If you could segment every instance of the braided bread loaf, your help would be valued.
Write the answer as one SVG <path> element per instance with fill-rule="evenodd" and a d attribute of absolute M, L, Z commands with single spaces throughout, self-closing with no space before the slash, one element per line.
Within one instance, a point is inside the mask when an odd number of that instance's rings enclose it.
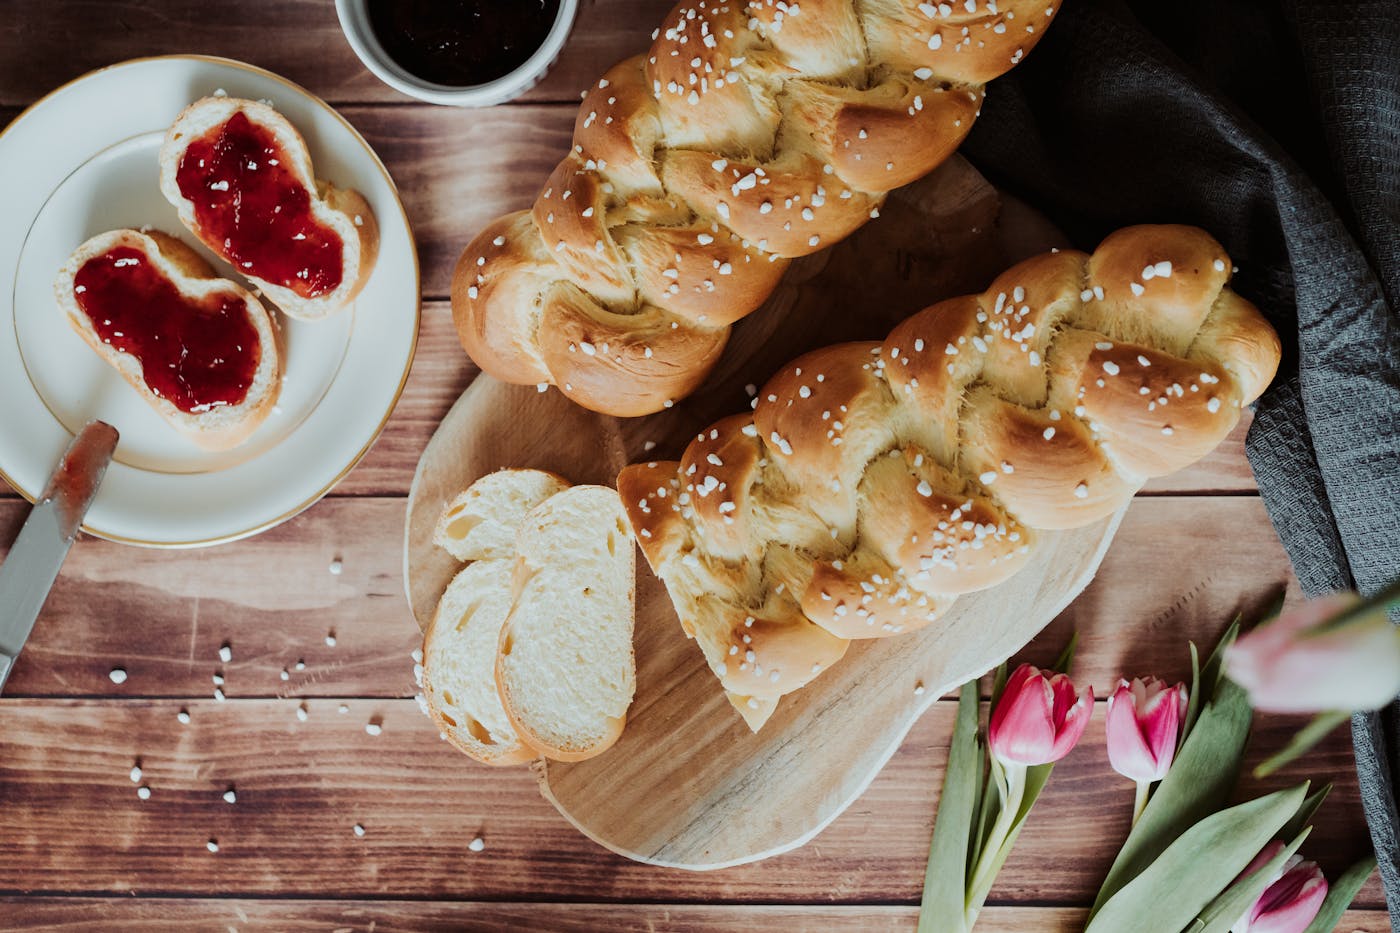
<path fill-rule="evenodd" d="M 1013 266 L 982 293 L 943 301 L 902 322 L 883 342 L 834 345 L 806 354 L 775 375 L 756 397 L 753 414 L 724 418 L 690 442 L 680 462 L 636 464 L 623 470 L 617 483 L 639 543 L 731 700 L 755 730 L 769 717 L 778 698 L 803 686 L 841 657 L 851 639 L 896 635 L 929 625 L 961 594 L 993 586 L 1018 571 L 1037 542 L 1037 531 L 1085 526 L 1118 510 L 1147 479 L 1182 469 L 1212 450 L 1273 378 L 1281 355 L 1278 337 L 1253 305 L 1225 287 L 1232 266 L 1221 246 L 1198 228 L 1142 225 L 1114 233 L 1092 254 L 1053 251 Z"/>
<path fill-rule="evenodd" d="M 507 383 L 557 384 L 568 397 L 592 410 L 625 417 L 653 412 L 692 392 L 718 360 L 732 323 L 756 309 L 771 294 L 789 261 L 837 242 L 877 214 L 885 192 L 925 175 L 953 153 L 979 113 L 984 83 L 1015 65 L 1036 44 L 1056 10 L 1057 0 L 694 0 L 684 0 L 669 15 L 647 54 L 622 61 L 586 92 L 575 127 L 573 151 L 554 171 L 531 211 L 502 216 L 480 233 L 461 255 L 451 288 L 454 319 L 464 348 L 482 369 Z"/>

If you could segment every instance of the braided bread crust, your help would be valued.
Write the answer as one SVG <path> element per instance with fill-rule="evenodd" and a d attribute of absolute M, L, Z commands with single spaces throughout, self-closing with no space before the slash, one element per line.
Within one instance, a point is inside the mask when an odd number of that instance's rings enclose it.
<path fill-rule="evenodd" d="M 555 169 L 531 210 L 500 217 L 477 236 L 458 260 L 452 290 L 454 318 L 463 347 L 483 370 L 506 382 L 553 384 L 586 408 L 622 417 L 655 412 L 694 390 L 717 361 L 732 323 L 756 309 L 772 293 L 789 261 L 835 243 L 875 216 L 886 192 L 925 175 L 954 152 L 979 112 L 985 82 L 1011 68 L 1034 46 L 1055 14 L 1056 0 L 800 0 L 682 0 L 655 35 L 649 53 L 622 61 L 586 92 L 575 126 L 573 151 Z"/>
<path fill-rule="evenodd" d="M 993 586 L 1020 570 L 1038 541 L 1036 532 L 1085 526 L 1119 509 L 1148 479 L 1184 468 L 1212 450 L 1237 425 L 1241 408 L 1259 395 L 1277 372 L 1279 338 L 1255 307 L 1226 287 L 1232 265 L 1221 245 L 1200 229 L 1182 226 L 1137 226 L 1110 235 L 1092 255 L 1067 250 L 1034 257 L 1007 270 L 984 293 L 945 300 L 903 321 L 883 342 L 835 345 L 806 354 L 776 374 L 756 396 L 753 413 L 722 419 L 690 443 L 680 461 L 627 466 L 617 480 L 634 532 L 654 572 L 664 581 L 686 632 L 696 639 L 735 706 L 757 731 L 782 696 L 805 685 L 841 657 L 850 639 L 894 636 L 930 625 L 962 594 Z"/>

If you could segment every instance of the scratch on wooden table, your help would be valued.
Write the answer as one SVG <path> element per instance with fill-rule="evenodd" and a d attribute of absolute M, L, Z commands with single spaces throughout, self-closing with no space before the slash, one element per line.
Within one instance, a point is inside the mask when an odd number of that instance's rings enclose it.
<path fill-rule="evenodd" d="M 190 644 L 188 660 L 193 664 L 195 660 L 195 654 L 197 643 L 197 634 L 200 602 L 200 598 L 196 593 L 192 600 L 190 639 Z"/>

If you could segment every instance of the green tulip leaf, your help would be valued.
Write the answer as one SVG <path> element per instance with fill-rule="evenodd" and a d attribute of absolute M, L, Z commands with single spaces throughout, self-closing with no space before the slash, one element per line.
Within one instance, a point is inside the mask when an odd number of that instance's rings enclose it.
<path fill-rule="evenodd" d="M 1290 839 L 1301 833 L 1310 822 L 1334 786 L 1329 782 L 1308 797 L 1299 810 L 1279 834 L 1279 838 Z"/>
<path fill-rule="evenodd" d="M 918 933 L 964 933 L 966 877 L 969 837 L 976 816 L 975 809 L 981 789 L 983 753 L 978 737 L 979 683 L 974 679 L 961 688 L 956 724 L 950 744 L 948 760 L 931 843 L 918 924 Z"/>
<path fill-rule="evenodd" d="M 1332 933 L 1359 890 L 1370 876 L 1377 864 L 1375 856 L 1369 856 L 1351 866 L 1329 886 L 1328 893 L 1316 917 L 1303 933 Z"/>
<path fill-rule="evenodd" d="M 1201 669 L 1198 649 L 1194 642 L 1189 642 L 1192 672 L 1192 676 L 1186 713 L 1181 725 L 1176 748 L 1178 753 L 1184 744 L 1199 714 L 1201 703 Z"/>
<path fill-rule="evenodd" d="M 1181 930 L 1190 926 L 1196 918 L 1298 811 L 1307 795 L 1308 784 L 1304 783 L 1209 815 L 1181 833 L 1170 845 L 1113 895 L 1094 914 L 1085 933 L 1160 933 L 1164 930 Z"/>
<path fill-rule="evenodd" d="M 1215 697 L 1224 678 L 1224 653 L 1237 638 L 1241 624 L 1241 617 L 1237 615 L 1221 636 L 1204 666 L 1200 664 L 1197 646 L 1191 641 L 1190 648 L 1192 663 L 1192 683 L 1188 701 L 1187 714 L 1182 726 L 1180 745 L 1185 742 L 1205 706 Z"/>
<path fill-rule="evenodd" d="M 1351 719 L 1352 713 L 1345 710 L 1321 711 L 1292 737 L 1285 747 L 1258 765 L 1253 773 L 1256 778 L 1263 778 L 1272 774 L 1280 768 L 1307 753 L 1337 728 Z"/>
<path fill-rule="evenodd" d="M 1253 713 L 1244 690 L 1229 680 L 1221 680 L 1212 700 L 1205 702 L 1197 721 L 1166 777 L 1158 786 L 1116 858 L 1096 898 L 1091 917 L 1120 890 L 1149 867 L 1177 838 L 1225 804 L 1231 795 L 1240 767 Z M 1204 684 L 1210 684 L 1208 673 L 1215 660 L 1213 656 L 1201 678 Z"/>
<path fill-rule="evenodd" d="M 1072 633 L 1068 643 L 1052 666 L 1051 670 L 1060 673 L 1068 674 L 1071 665 L 1077 648 L 1078 634 L 1077 630 Z"/>
<path fill-rule="evenodd" d="M 981 909 L 992 885 L 1013 848 L 1032 807 L 1048 781 L 1054 764 L 1026 767 L 1022 798 L 1004 838 L 990 856 L 981 851 L 973 864 L 978 864 L 983 857 L 988 857 L 986 880 L 981 890 L 969 890 L 966 895 L 970 927 Z M 995 770 L 1001 767 L 993 758 L 991 767 Z M 983 848 L 993 840 L 987 839 L 982 844 Z M 995 830 L 995 824 L 988 832 L 989 837 Z M 999 794 L 993 805 L 1001 802 Z M 989 787 L 996 783 L 989 780 Z"/>
<path fill-rule="evenodd" d="M 1189 933 L 1230 933 L 1231 928 L 1250 908 L 1282 871 L 1286 862 L 1300 847 L 1312 830 L 1308 827 L 1292 838 L 1292 842 L 1259 869 L 1244 878 L 1237 879 L 1199 914 L 1194 924 L 1188 928 Z"/>

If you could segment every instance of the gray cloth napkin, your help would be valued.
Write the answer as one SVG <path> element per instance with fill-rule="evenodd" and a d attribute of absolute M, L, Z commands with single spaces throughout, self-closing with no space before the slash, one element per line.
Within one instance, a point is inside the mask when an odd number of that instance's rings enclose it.
<path fill-rule="evenodd" d="M 1090 247 L 1114 227 L 1141 222 L 1182 222 L 1203 226 L 1223 242 L 1241 269 L 1234 286 L 1263 310 L 1284 337 L 1285 358 L 1277 381 L 1260 401 L 1246 447 L 1265 505 L 1308 595 L 1350 587 L 1368 595 L 1400 575 L 1400 250 L 1400 2 L 1391 0 L 1068 0 L 1046 37 L 1025 63 L 995 83 L 964 151 L 994 181 L 1046 210 L 1079 244 Z M 1400 828 L 1394 779 L 1400 776 L 1400 714 L 1392 709 L 1354 718 L 1353 733 L 1364 803 L 1395 929 L 1400 929 Z M 1228 549 L 1228 539 L 1207 544 Z"/>

